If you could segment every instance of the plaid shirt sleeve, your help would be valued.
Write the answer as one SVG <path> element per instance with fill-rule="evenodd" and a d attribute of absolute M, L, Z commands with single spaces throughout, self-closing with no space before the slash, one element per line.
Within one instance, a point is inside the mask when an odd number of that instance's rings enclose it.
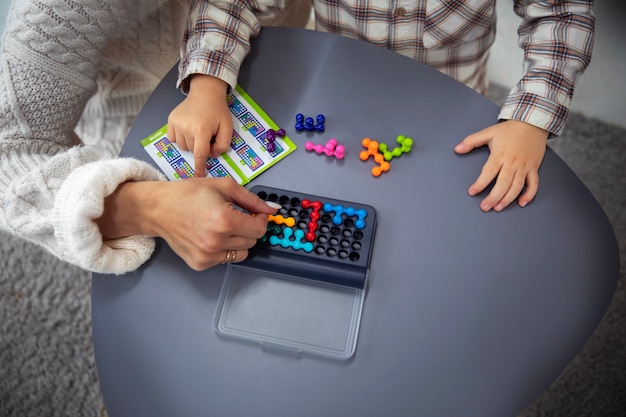
<path fill-rule="evenodd" d="M 572 98 L 576 82 L 590 62 L 593 45 L 595 18 L 592 12 L 592 0 L 564 0 L 560 1 L 538 0 L 515 0 L 515 12 L 523 19 L 519 29 L 519 44 L 524 50 L 524 69 L 522 78 L 512 90 L 501 110 L 498 118 L 520 120 L 542 128 L 550 132 L 550 136 L 558 135 L 562 132 Z"/>
<path fill-rule="evenodd" d="M 394 51 L 427 64 L 481 92 L 486 89 L 486 60 L 495 36 L 495 0 L 315 0 L 316 29 L 365 41 Z M 552 137 L 561 133 L 573 95 L 574 85 L 591 60 L 595 19 L 591 11 L 593 0 L 514 0 L 514 11 L 523 18 L 519 30 L 519 43 L 525 53 L 523 77 L 511 92 L 499 114 L 499 118 L 520 120 L 548 130 Z M 212 75 L 222 79 L 232 86 L 236 85 L 239 68 L 250 49 L 249 39 L 260 32 L 259 18 L 275 16 L 285 7 L 285 0 L 194 0 L 184 41 L 184 51 L 179 70 L 179 86 L 186 92 L 188 88 L 188 77 L 195 73 Z"/>
<path fill-rule="evenodd" d="M 179 65 L 177 86 L 187 94 L 189 87 L 189 77 L 194 74 L 204 74 L 214 76 L 223 80 L 232 87 L 236 86 L 240 66 L 250 49 L 250 38 L 256 36 L 260 29 L 259 19 L 277 16 L 283 8 L 285 0 L 270 0 L 248 1 L 244 0 L 222 1 L 192 0 L 187 28 L 184 34 L 182 55 Z"/>

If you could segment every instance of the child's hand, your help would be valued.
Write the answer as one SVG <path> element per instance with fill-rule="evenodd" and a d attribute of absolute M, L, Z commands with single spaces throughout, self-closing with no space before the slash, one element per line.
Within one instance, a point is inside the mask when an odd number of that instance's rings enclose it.
<path fill-rule="evenodd" d="M 539 181 L 538 170 L 545 154 L 548 135 L 548 131 L 520 121 L 507 120 L 466 137 L 462 142 L 455 147 L 455 152 L 465 154 L 481 146 L 488 145 L 490 150 L 490 154 L 478 178 L 469 188 L 468 193 L 473 196 L 481 192 L 497 177 L 496 183 L 488 195 L 480 204 L 481 209 L 486 212 L 490 210 L 501 211 L 519 196 L 518 203 L 521 207 L 526 206 L 536 195 Z M 525 185 L 527 189 L 520 195 Z"/>
<path fill-rule="evenodd" d="M 204 178 L 206 162 L 209 156 L 215 158 L 227 150 L 231 141 L 233 129 L 232 121 L 226 100 L 226 94 L 228 86 L 223 80 L 207 75 L 193 75 L 191 81 L 188 96 L 170 113 L 168 120 L 167 135 L 170 141 L 177 143 L 182 150 L 192 151 L 194 155 L 195 176 Z"/>

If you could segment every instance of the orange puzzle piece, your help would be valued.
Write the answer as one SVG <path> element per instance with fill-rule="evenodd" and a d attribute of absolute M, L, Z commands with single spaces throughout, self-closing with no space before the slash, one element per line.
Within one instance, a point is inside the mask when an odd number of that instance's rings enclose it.
<path fill-rule="evenodd" d="M 380 165 L 375 167 L 371 170 L 373 176 L 379 177 L 383 172 L 389 171 L 391 165 L 385 159 L 383 155 L 379 151 L 379 145 L 377 141 L 372 140 L 369 138 L 364 138 L 362 141 L 362 145 L 367 149 L 360 152 L 359 156 L 361 160 L 366 161 L 371 155 L 375 162 Z"/>

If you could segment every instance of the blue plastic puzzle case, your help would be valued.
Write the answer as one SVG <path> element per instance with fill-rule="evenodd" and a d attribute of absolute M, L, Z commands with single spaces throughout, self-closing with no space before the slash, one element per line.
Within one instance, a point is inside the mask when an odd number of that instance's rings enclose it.
<path fill-rule="evenodd" d="M 231 339 L 259 345 L 265 349 L 299 355 L 313 355 L 342 360 L 350 358 L 355 352 L 365 295 L 376 226 L 376 212 L 372 206 L 256 185 L 251 190 L 265 200 L 280 203 L 282 208 L 275 218 L 270 218 L 267 234 L 252 248 L 246 261 L 228 266 L 214 321 L 218 334 Z"/>

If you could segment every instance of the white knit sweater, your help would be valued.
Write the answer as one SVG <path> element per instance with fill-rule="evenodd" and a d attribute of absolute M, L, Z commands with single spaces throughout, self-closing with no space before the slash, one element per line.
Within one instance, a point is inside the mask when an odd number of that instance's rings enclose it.
<path fill-rule="evenodd" d="M 120 183 L 129 180 L 164 180 L 161 173 L 146 163 L 131 159 L 116 158 L 132 123 L 151 91 L 177 60 L 190 4 L 189 0 L 14 0 L 10 10 L 0 52 L 0 228 L 44 247 L 60 258 L 88 270 L 107 273 L 122 273 L 136 268 L 148 259 L 154 249 L 154 239 L 142 235 L 104 242 L 93 220 L 102 214 L 104 198 L 115 190 Z M 76 133 L 84 143 L 74 146 Z"/>

